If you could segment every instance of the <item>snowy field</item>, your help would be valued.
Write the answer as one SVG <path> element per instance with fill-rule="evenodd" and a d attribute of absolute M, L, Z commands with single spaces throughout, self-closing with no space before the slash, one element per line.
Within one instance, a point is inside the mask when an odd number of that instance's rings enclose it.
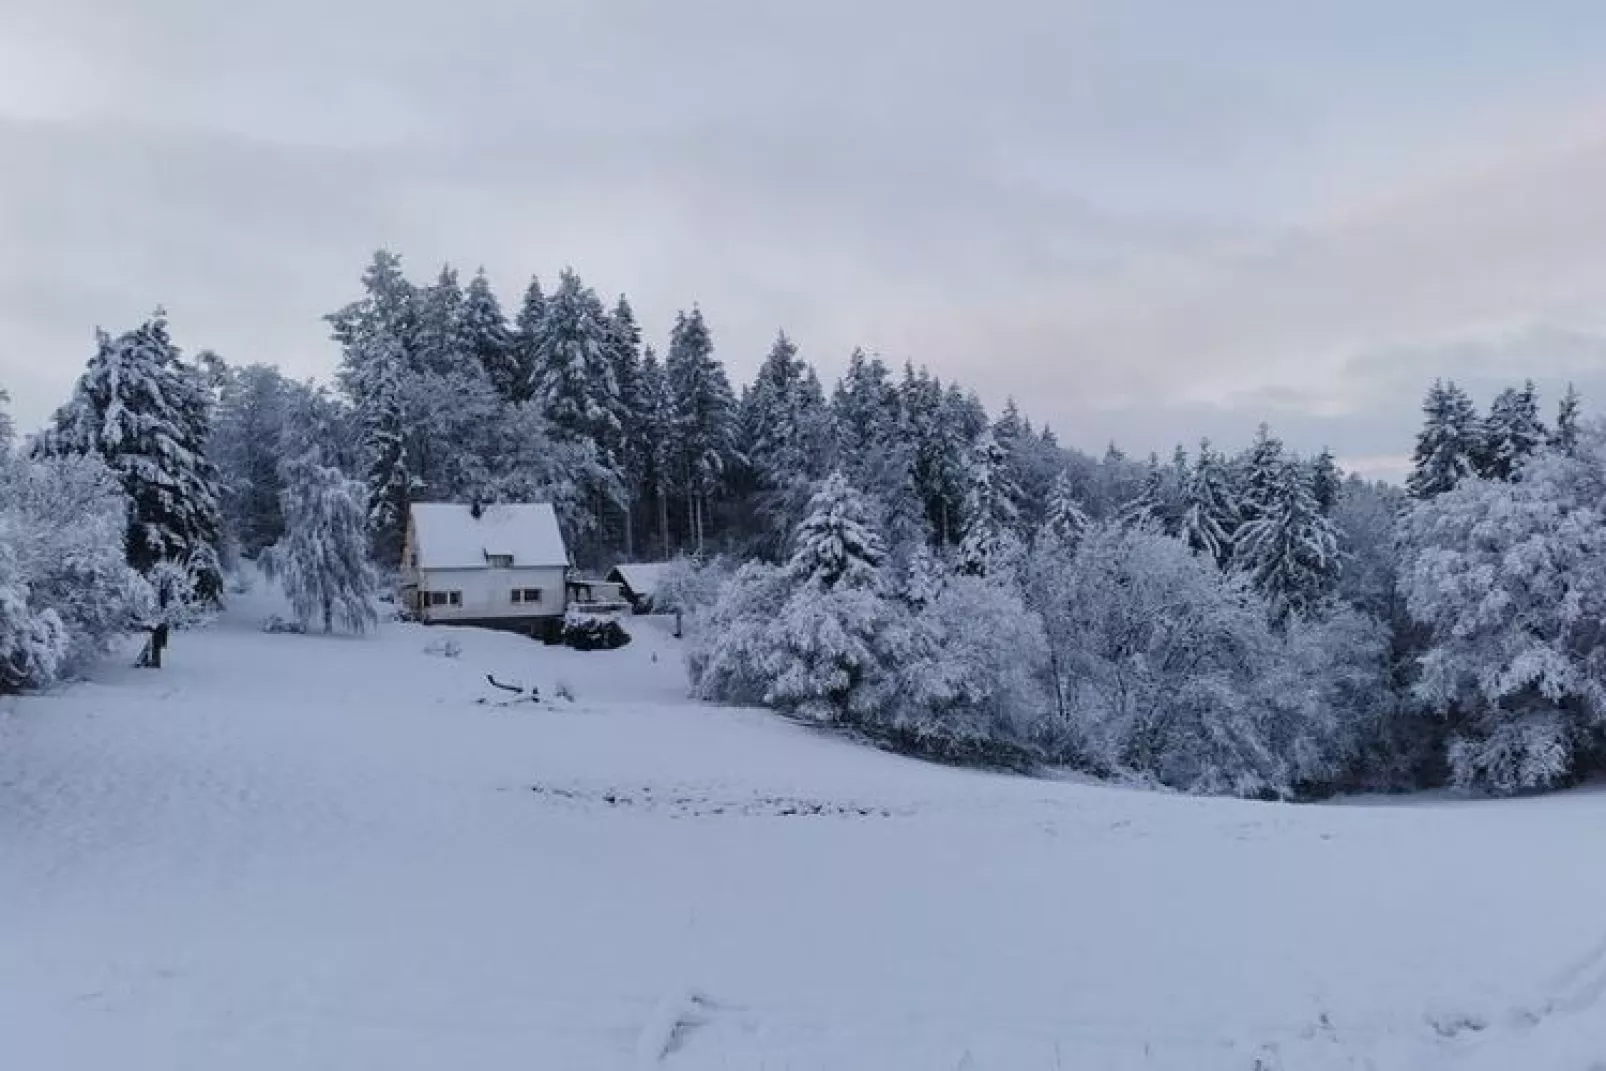
<path fill-rule="evenodd" d="M 111 670 L 98 682 L 0 706 L 0 1068 L 237 1071 L 308 1069 L 1064 1069 L 1606 1069 L 1606 793 L 1582 792 L 1519 802 L 1387 801 L 1300 807 L 1190 798 L 943 769 L 830 739 L 762 713 L 689 703 L 675 641 L 656 622 L 636 622 L 637 642 L 620 652 L 579 654 L 485 632 L 388 626 L 377 641 L 265 635 L 255 627 L 275 607 L 247 597 L 212 629 L 176 636 L 168 671 Z M 577 701 L 503 707 L 485 672 L 553 689 L 566 681 Z M 424 653 L 448 635 L 463 647 L 458 659 Z"/>

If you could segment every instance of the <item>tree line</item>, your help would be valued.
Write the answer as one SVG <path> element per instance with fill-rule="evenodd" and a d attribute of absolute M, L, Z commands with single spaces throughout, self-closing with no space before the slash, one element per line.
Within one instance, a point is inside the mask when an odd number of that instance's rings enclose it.
<path fill-rule="evenodd" d="M 23 450 L 5 423 L 7 488 L 0 539 L 0 688 L 41 683 L 100 648 L 115 631 L 220 600 L 233 559 L 260 559 L 284 579 L 305 624 L 370 626 L 377 572 L 396 568 L 411 501 L 553 501 L 579 563 L 679 558 L 668 601 L 689 614 L 692 682 L 706 699 L 761 703 L 943 757 L 1022 764 L 1049 762 L 1196 791 L 1278 796 L 1451 783 L 1511 792 L 1566 783 L 1600 767 L 1603 659 L 1594 586 L 1606 580 L 1592 536 L 1605 453 L 1570 389 L 1547 428 L 1532 383 L 1503 390 L 1484 413 L 1452 382 L 1432 386 L 1405 490 L 1344 475 L 1329 451 L 1300 457 L 1263 425 L 1245 449 L 1227 454 L 1208 442 L 1141 459 L 1069 449 L 1010 402 L 992 415 L 974 393 L 909 362 L 896 369 L 859 350 L 830 389 L 783 331 L 748 384 L 734 388 L 699 307 L 677 314 L 659 358 L 624 296 L 607 303 L 571 269 L 549 290 L 532 278 L 510 320 L 482 270 L 464 286 L 450 266 L 420 284 L 380 250 L 350 300 L 326 317 L 340 360 L 332 387 L 290 381 L 273 367 L 178 353 L 161 315 L 118 337 L 103 335 L 71 399 Z M 93 569 L 53 575 L 58 493 L 78 511 L 71 535 L 96 547 Z M 73 604 L 96 604 L 95 622 L 69 620 Z"/>

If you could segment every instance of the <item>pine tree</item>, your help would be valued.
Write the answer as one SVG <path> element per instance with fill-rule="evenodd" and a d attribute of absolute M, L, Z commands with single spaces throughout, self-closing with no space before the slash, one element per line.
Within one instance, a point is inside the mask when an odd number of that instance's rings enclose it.
<path fill-rule="evenodd" d="M 1475 474 L 1477 458 L 1483 443 L 1482 426 L 1471 400 L 1455 383 L 1440 380 L 1431 387 L 1422 406 L 1426 421 L 1417 439 L 1412 470 L 1406 481 L 1407 490 L 1418 499 L 1430 498 L 1454 488 L 1462 479 Z"/>
<path fill-rule="evenodd" d="M 10 452 L 14 441 L 15 434 L 13 421 L 7 409 L 10 402 L 10 396 L 4 389 L 0 387 L 0 461 L 4 459 Z"/>
<path fill-rule="evenodd" d="M 292 387 L 274 367 L 254 365 L 238 369 L 226 368 L 222 371 L 208 452 L 219 470 L 222 495 L 220 504 L 225 535 L 232 549 L 252 558 L 282 537 L 284 522 L 281 505 L 280 461 L 283 455 L 281 438 L 286 421 Z"/>
<path fill-rule="evenodd" d="M 1074 549 L 1088 530 L 1091 522 L 1079 503 L 1068 474 L 1061 472 L 1054 483 L 1049 496 L 1046 517 L 1040 533 L 1040 542 L 1045 538 L 1061 548 Z"/>
<path fill-rule="evenodd" d="M 673 401 L 663 367 L 650 345 L 644 348 L 640 369 L 640 382 L 643 401 L 641 434 L 644 442 L 644 494 L 652 503 L 659 544 L 659 556 L 666 561 L 671 555 L 671 540 L 669 526 L 669 498 L 674 489 L 672 474 L 674 470 Z"/>
<path fill-rule="evenodd" d="M 536 351 L 546 308 L 546 300 L 538 277 L 532 277 L 523 297 L 520 309 L 516 317 L 510 352 L 512 359 L 511 384 L 506 393 L 510 400 L 523 401 L 528 399 L 533 385 L 537 363 Z"/>
<path fill-rule="evenodd" d="M 1168 519 L 1166 486 L 1167 474 L 1160 464 L 1157 454 L 1151 453 L 1136 495 L 1122 504 L 1115 518 L 1122 527 L 1130 529 L 1149 529 L 1163 533 L 1171 529 Z"/>
<path fill-rule="evenodd" d="M 968 458 L 964 507 L 965 530 L 958 554 L 958 569 L 964 575 L 987 576 L 1007 567 L 1016 542 L 1014 528 L 1017 518 L 1015 488 L 1010 484 L 1006 453 L 988 427 L 978 436 Z"/>
<path fill-rule="evenodd" d="M 1477 459 L 1479 474 L 1489 479 L 1508 480 L 1514 477 L 1521 465 L 1547 442 L 1547 433 L 1540 420 L 1538 400 L 1534 384 L 1530 379 L 1521 389 L 1509 388 L 1501 391 L 1492 402 L 1489 415 L 1483 426 L 1481 450 Z"/>
<path fill-rule="evenodd" d="M 1330 449 L 1324 447 L 1310 463 L 1312 492 L 1323 514 L 1331 515 L 1336 504 L 1342 487 L 1342 476 L 1337 466 L 1335 458 Z"/>
<path fill-rule="evenodd" d="M 649 402 L 643 391 L 641 360 L 641 333 L 628 300 L 621 294 L 609 319 L 611 334 L 609 354 L 617 391 L 617 413 L 621 430 L 620 445 L 620 469 L 624 486 L 623 505 L 625 554 L 634 559 L 636 545 L 635 506 L 642 494 L 652 447 L 645 433 L 650 419 L 647 409 Z"/>
<path fill-rule="evenodd" d="M 594 291 L 584 285 L 573 269 L 563 271 L 558 289 L 548 298 L 535 341 L 532 393 L 557 433 L 595 444 L 606 465 L 616 467 L 621 436 L 619 394 L 613 366 L 614 329 Z"/>
<path fill-rule="evenodd" d="M 459 375 L 474 357 L 465 329 L 464 312 L 465 299 L 456 270 L 449 265 L 443 265 L 436 282 L 419 292 L 417 303 L 417 327 L 411 371 L 433 373 L 439 376 Z"/>
<path fill-rule="evenodd" d="M 1318 610 L 1336 588 L 1340 570 L 1337 536 L 1331 521 L 1322 513 L 1312 491 L 1309 470 L 1295 460 L 1286 459 L 1280 467 L 1258 515 L 1237 530 L 1232 560 L 1268 602 L 1274 624 L 1284 624 L 1290 616 L 1308 616 Z"/>
<path fill-rule="evenodd" d="M 665 364 L 665 376 L 672 407 L 670 434 L 677 487 L 686 497 L 689 540 L 700 554 L 706 542 L 709 500 L 721 489 L 727 473 L 738 459 L 736 400 L 723 366 L 714 356 L 711 336 L 698 307 L 678 315 Z"/>
<path fill-rule="evenodd" d="M 1267 424 L 1262 423 L 1251 446 L 1234 461 L 1234 494 L 1242 522 L 1247 523 L 1257 519 L 1270 509 L 1286 462 L 1284 445 L 1280 439 L 1273 436 Z"/>
<path fill-rule="evenodd" d="M 1570 382 L 1559 404 L 1555 426 L 1549 441 L 1552 447 L 1569 454 L 1577 449 L 1581 402 L 1579 394 L 1575 386 Z"/>
<path fill-rule="evenodd" d="M 1193 549 L 1223 568 L 1231 559 L 1234 536 L 1239 526 L 1239 511 L 1227 466 L 1221 456 L 1212 449 L 1208 440 L 1201 440 L 1196 461 L 1189 474 L 1184 496 L 1184 504 L 1179 536 Z"/>
<path fill-rule="evenodd" d="M 353 406 L 360 437 L 360 466 L 364 476 L 370 532 L 376 556 L 385 561 L 394 561 L 400 555 L 406 516 L 416 482 L 406 440 L 416 423 L 407 409 L 409 378 L 415 366 L 418 336 L 418 295 L 402 273 L 399 257 L 380 249 L 363 275 L 364 297 L 328 317 L 334 339 L 342 345 L 342 357 L 337 379 Z"/>
<path fill-rule="evenodd" d="M 775 550 L 784 545 L 805 515 L 824 461 L 830 454 L 831 417 L 818 379 L 812 368 L 797 355 L 796 345 L 781 331 L 742 401 L 740 422 L 746 457 L 756 487 L 755 506 L 763 525 L 760 545 Z"/>
<path fill-rule="evenodd" d="M 881 583 L 880 569 L 885 559 L 885 548 L 870 522 L 869 504 L 839 470 L 823 481 L 811 500 L 808 514 L 794 536 L 794 548 L 787 565 L 788 576 L 795 584 L 830 591 L 838 587 L 877 590 Z"/>
<path fill-rule="evenodd" d="M 520 391 L 520 365 L 515 352 L 514 340 L 501 307 L 482 266 L 471 281 L 464 294 L 461 312 L 461 334 L 468 351 L 502 397 L 511 399 Z"/>
<path fill-rule="evenodd" d="M 322 465 L 314 452 L 284 466 L 286 535 L 271 557 L 293 609 L 306 628 L 319 621 L 326 634 L 338 623 L 351 632 L 362 633 L 379 622 L 373 603 L 378 585 L 365 553 L 365 519 L 363 486 L 346 479 L 338 470 Z"/>
<path fill-rule="evenodd" d="M 102 331 L 98 335 L 98 350 L 79 379 L 73 398 L 56 413 L 54 427 L 40 442 L 41 454 L 98 454 L 119 478 L 130 501 L 127 553 L 130 566 L 147 575 L 161 562 L 180 563 L 192 572 L 199 597 L 213 603 L 221 596 L 222 580 L 217 551 L 221 532 L 217 472 L 205 453 L 210 438 L 211 400 L 198 370 L 182 362 L 180 353 L 169 337 L 165 314 L 159 309 L 148 322 L 114 339 Z"/>

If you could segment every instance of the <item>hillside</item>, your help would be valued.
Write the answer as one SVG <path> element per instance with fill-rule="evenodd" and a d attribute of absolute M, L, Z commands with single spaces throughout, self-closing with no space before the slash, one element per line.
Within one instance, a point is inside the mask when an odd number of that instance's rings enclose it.
<path fill-rule="evenodd" d="M 0 706 L 0 1066 L 134 1071 L 485 1068 L 1095 1069 L 1586 1068 L 1606 1049 L 1606 863 L 1595 848 L 1606 825 L 1606 794 L 1583 792 L 1503 803 L 1420 799 L 1300 807 L 1178 797 L 1105 786 L 1021 779 L 926 765 L 812 733 L 768 714 L 689 702 L 676 643 L 655 621 L 635 622 L 636 642 L 619 652 L 578 654 L 486 632 L 389 626 L 373 640 L 266 635 L 256 625 L 276 607 L 261 595 L 243 599 L 213 628 L 177 636 L 164 672 L 111 669 L 99 681 Z M 549 702 L 503 706 L 484 673 L 537 685 Z M 462 647 L 456 659 L 425 652 L 448 637 Z"/>

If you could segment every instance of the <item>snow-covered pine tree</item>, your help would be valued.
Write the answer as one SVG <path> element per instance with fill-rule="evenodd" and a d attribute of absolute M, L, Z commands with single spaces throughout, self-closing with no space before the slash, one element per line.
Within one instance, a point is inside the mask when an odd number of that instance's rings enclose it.
<path fill-rule="evenodd" d="M 1116 514 L 1117 522 L 1130 530 L 1148 529 L 1164 534 L 1168 534 L 1173 526 L 1168 516 L 1167 503 L 1168 474 L 1161 465 L 1157 454 L 1151 453 L 1149 457 L 1136 495 L 1122 504 Z"/>
<path fill-rule="evenodd" d="M 1040 530 L 1039 541 L 1047 540 L 1058 546 L 1068 550 L 1074 549 L 1090 526 L 1090 519 L 1079 503 L 1072 483 L 1068 474 L 1062 471 L 1056 478 L 1049 495 L 1045 520 Z"/>
<path fill-rule="evenodd" d="M 160 309 L 143 325 L 116 338 L 99 332 L 97 352 L 78 381 L 72 400 L 56 412 L 54 425 L 38 443 L 41 454 L 97 454 L 116 475 L 130 500 L 127 552 L 129 564 L 146 574 L 162 561 L 184 563 L 194 574 L 198 597 L 213 603 L 222 595 L 222 580 L 217 548 L 221 534 L 217 472 L 205 452 L 211 433 L 211 399 L 198 371 L 185 363 L 169 336 L 165 314 Z"/>
<path fill-rule="evenodd" d="M 1237 531 L 1233 543 L 1233 565 L 1247 576 L 1269 605 L 1273 623 L 1282 624 L 1291 616 L 1309 617 L 1323 606 L 1337 586 L 1341 568 L 1336 533 L 1329 518 L 1320 509 L 1312 490 L 1308 467 L 1291 458 L 1284 460 L 1255 518 L 1244 523 Z"/>
<path fill-rule="evenodd" d="M 1506 388 L 1495 397 L 1483 426 L 1481 448 L 1477 459 L 1479 474 L 1489 479 L 1508 480 L 1513 478 L 1522 464 L 1546 443 L 1548 434 L 1540 419 L 1538 399 L 1534 383 L 1529 379 L 1522 388 Z"/>
<path fill-rule="evenodd" d="M 917 371 L 911 363 L 906 363 L 899 389 L 899 406 L 914 443 L 913 480 L 915 491 L 924 506 L 927 523 L 939 545 L 948 546 L 958 537 L 954 531 L 962 504 L 962 492 L 958 478 L 962 471 L 966 440 L 959 437 L 946 406 L 942 383 L 923 366 Z"/>
<path fill-rule="evenodd" d="M 520 366 L 514 351 L 514 340 L 505 316 L 482 266 L 470 282 L 464 293 L 461 311 L 461 333 L 463 341 L 498 393 L 505 398 L 513 398 L 521 387 L 517 381 L 520 374 Z"/>
<path fill-rule="evenodd" d="M 606 465 L 617 467 L 621 434 L 618 387 L 613 366 L 612 348 L 615 341 L 612 323 L 597 296 L 572 269 L 564 269 L 557 290 L 548 298 L 535 342 L 532 392 L 557 433 L 596 444 Z"/>
<path fill-rule="evenodd" d="M 306 628 L 318 622 L 327 634 L 337 625 L 359 634 L 378 624 L 378 617 L 373 603 L 378 584 L 366 556 L 364 491 L 361 485 L 345 478 L 338 470 L 323 465 L 315 451 L 286 464 L 283 473 L 286 535 L 270 557 L 296 615 Z"/>
<path fill-rule="evenodd" d="M 627 558 L 634 559 L 637 542 L 636 507 L 641 498 L 651 447 L 646 434 L 648 401 L 643 392 L 641 361 L 641 333 L 632 308 L 625 296 L 621 295 L 608 319 L 611 332 L 609 355 L 614 375 L 620 428 L 620 467 L 623 486 L 624 549 Z"/>
<path fill-rule="evenodd" d="M 832 408 L 837 436 L 838 467 L 852 471 L 870 448 L 885 443 L 896 435 L 899 413 L 897 393 L 890 380 L 886 366 L 879 358 L 870 358 L 857 347 L 850 356 L 848 366 L 833 393 Z"/>
<path fill-rule="evenodd" d="M 364 297 L 327 317 L 334 338 L 343 348 L 337 380 L 352 404 L 360 437 L 361 466 L 367 498 L 368 523 L 375 554 L 382 561 L 394 561 L 400 553 L 407 510 L 416 482 L 406 441 L 415 423 L 406 408 L 417 348 L 418 294 L 402 273 L 400 257 L 380 249 L 363 276 Z"/>
<path fill-rule="evenodd" d="M 234 551 L 251 559 L 282 536 L 284 523 L 280 498 L 283 490 L 278 469 L 283 456 L 281 440 L 293 388 L 274 366 L 253 365 L 242 368 L 225 368 L 221 372 L 217 404 L 208 451 L 218 468 L 222 493 L 220 505 L 225 538 Z"/>
<path fill-rule="evenodd" d="M 1250 447 L 1236 458 L 1233 465 L 1233 494 L 1242 524 L 1257 519 L 1267 510 L 1277 491 L 1287 461 L 1282 440 L 1272 435 L 1268 424 L 1262 423 L 1257 429 L 1256 437 Z"/>
<path fill-rule="evenodd" d="M 881 569 L 886 557 L 885 547 L 871 523 L 870 507 L 864 496 L 838 470 L 826 478 L 812 497 L 808 514 L 794 536 L 794 548 L 787 564 L 787 575 L 797 586 L 827 590 L 843 587 L 878 590 L 881 584 Z"/>
<path fill-rule="evenodd" d="M 417 334 L 413 353 L 414 363 L 413 371 L 432 373 L 438 376 L 450 376 L 460 373 L 468 362 L 474 359 L 465 329 L 464 315 L 464 295 L 455 269 L 447 263 L 442 268 L 435 283 L 422 289 L 418 294 L 417 311 Z"/>
<path fill-rule="evenodd" d="M 690 312 L 678 314 L 665 363 L 665 375 L 671 406 L 670 444 L 676 487 L 686 497 L 688 542 L 700 553 L 706 545 L 709 501 L 720 491 L 727 473 L 739 458 L 736 399 L 722 363 L 714 356 L 712 339 L 699 307 Z"/>
<path fill-rule="evenodd" d="M 1188 475 L 1179 535 L 1194 551 L 1206 556 L 1218 566 L 1225 567 L 1231 559 L 1234 537 L 1239 525 L 1239 510 L 1233 490 L 1231 473 L 1224 459 L 1211 446 L 1208 440 L 1201 440 L 1197 457 Z"/>
<path fill-rule="evenodd" d="M 537 347 L 541 332 L 541 323 L 545 316 L 546 300 L 538 277 L 532 277 L 523 296 L 519 311 L 516 316 L 510 351 L 512 362 L 511 384 L 504 394 L 512 401 L 528 400 L 533 385 L 537 363 Z"/>
<path fill-rule="evenodd" d="M 1424 425 L 1417 438 L 1412 469 L 1406 480 L 1407 490 L 1416 498 L 1430 498 L 1454 488 L 1462 479 L 1475 474 L 1477 461 L 1484 439 L 1482 424 L 1470 397 L 1452 381 L 1437 380 L 1429 390 L 1423 403 Z"/>
<path fill-rule="evenodd" d="M 964 534 L 959 547 L 957 562 L 958 570 L 965 575 L 988 576 L 1008 567 L 1018 548 L 1018 539 L 1014 530 L 1017 520 L 1015 488 L 1009 482 L 1008 457 L 990 428 L 985 428 L 977 437 L 969 453 L 966 470 L 966 491 L 963 510 Z"/>
<path fill-rule="evenodd" d="M 643 402 L 641 431 L 644 453 L 643 494 L 651 504 L 653 519 L 651 527 L 656 531 L 659 557 L 667 561 L 672 553 L 669 520 L 669 499 L 674 490 L 673 401 L 663 367 L 651 345 L 644 347 L 640 369 L 640 385 Z"/>
<path fill-rule="evenodd" d="M 15 436 L 14 424 L 7 407 L 10 403 L 10 396 L 4 389 L 0 387 L 0 460 L 11 452 Z"/>
<path fill-rule="evenodd" d="M 1554 448 L 1567 453 L 1573 452 L 1576 448 L 1578 441 L 1581 402 L 1579 393 L 1574 385 L 1569 383 L 1558 405 L 1556 422 L 1548 443 Z"/>
<path fill-rule="evenodd" d="M 947 571 L 928 545 L 919 545 L 908 555 L 898 580 L 897 595 L 905 604 L 917 611 L 929 606 L 942 593 L 947 577 Z"/>
<path fill-rule="evenodd" d="M 1329 448 L 1325 447 L 1310 461 L 1311 484 L 1312 491 L 1322 512 L 1328 515 L 1332 514 L 1342 488 L 1343 478 L 1337 466 L 1336 459 Z"/>
<path fill-rule="evenodd" d="M 745 455 L 756 486 L 755 504 L 760 524 L 759 549 L 772 553 L 781 552 L 805 515 L 823 464 L 830 453 L 830 418 L 816 374 L 799 356 L 792 341 L 781 331 L 742 401 L 740 422 Z"/>

